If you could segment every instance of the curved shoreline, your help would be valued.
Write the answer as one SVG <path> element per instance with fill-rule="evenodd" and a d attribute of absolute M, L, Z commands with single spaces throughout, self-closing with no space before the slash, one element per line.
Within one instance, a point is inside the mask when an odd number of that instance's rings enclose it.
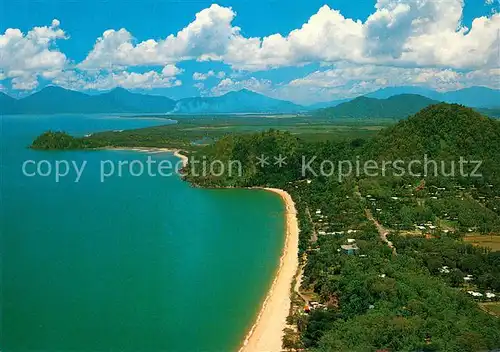
<path fill-rule="evenodd" d="M 186 155 L 182 154 L 182 150 L 180 149 L 167 148 L 151 147 L 107 147 L 101 149 L 108 150 L 116 150 L 144 152 L 153 153 L 171 153 L 175 156 L 181 159 L 183 167 L 186 167 L 188 163 L 188 158 Z"/>
<path fill-rule="evenodd" d="M 258 314 L 255 322 L 246 336 L 242 346 L 240 347 L 239 352 L 278 352 L 282 351 L 282 344 L 283 330 L 286 326 L 286 319 L 289 314 L 290 305 L 291 301 L 290 296 L 291 285 L 298 269 L 298 255 L 299 229 L 296 214 L 295 204 L 289 193 L 283 190 L 274 188 L 258 188 L 278 194 L 282 199 L 285 204 L 286 226 L 286 235 L 285 242 L 282 254 L 280 258 L 280 264 L 270 289 Z"/>

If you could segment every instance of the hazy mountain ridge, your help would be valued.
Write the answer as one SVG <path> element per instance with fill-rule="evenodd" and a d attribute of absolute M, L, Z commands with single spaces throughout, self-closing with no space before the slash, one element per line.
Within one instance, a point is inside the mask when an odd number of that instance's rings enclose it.
<path fill-rule="evenodd" d="M 166 97 L 158 96 L 154 96 L 132 93 L 124 89 L 118 88 L 106 93 L 98 95 L 91 95 L 54 86 L 48 86 L 38 92 L 18 100 L 13 98 L 8 105 L 3 105 L 3 98 L 0 102 L 0 113 L 5 114 L 47 114 L 70 113 L 163 113 L 172 110 L 175 105 L 174 101 Z"/>
<path fill-rule="evenodd" d="M 270 113 L 290 113 L 294 112 L 305 111 L 306 108 L 288 101 L 280 100 L 268 97 L 251 91 L 246 89 L 241 89 L 243 90 L 230 92 L 218 97 L 198 97 L 181 99 L 177 103 L 173 112 L 180 113 Z"/>
<path fill-rule="evenodd" d="M 333 107 L 340 105 L 340 104 L 348 102 L 354 99 L 355 98 L 345 98 L 347 99 L 342 99 L 325 102 L 321 102 L 312 104 L 307 106 L 308 109 L 313 110 L 317 110 L 326 108 Z"/>
<path fill-rule="evenodd" d="M 290 102 L 271 98 L 248 90 L 242 90 L 228 93 L 218 97 L 201 97 L 181 99 L 177 102 L 167 97 L 133 93 L 121 88 L 117 88 L 111 91 L 97 95 L 91 95 L 54 86 L 48 86 L 38 92 L 18 100 L 2 93 L 0 97 L 0 114 L 47 114 L 70 113 L 193 113 L 287 113 L 305 111 L 304 107 Z"/>

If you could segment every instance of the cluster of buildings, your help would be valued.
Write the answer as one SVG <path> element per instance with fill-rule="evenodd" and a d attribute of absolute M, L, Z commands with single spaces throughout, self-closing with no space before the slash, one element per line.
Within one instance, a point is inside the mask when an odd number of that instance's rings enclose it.
<path fill-rule="evenodd" d="M 305 313 L 309 313 L 313 310 L 321 309 L 323 310 L 327 310 L 327 306 L 318 302 L 314 301 L 310 301 L 312 302 L 308 302 L 304 307 L 304 311 Z"/>
<path fill-rule="evenodd" d="M 475 291 L 467 291 L 468 294 L 476 298 L 483 298 L 483 297 L 489 300 L 492 300 L 496 299 L 496 294 L 489 292 L 487 292 L 483 295 L 482 293 Z"/>
<path fill-rule="evenodd" d="M 494 293 L 490 292 L 485 292 L 484 294 L 480 292 L 471 290 L 468 290 L 467 293 L 475 298 L 479 299 L 496 300 L 498 296 Z M 469 274 L 465 276 L 464 275 L 463 279 L 465 283 L 470 283 L 473 281 L 474 277 L 473 275 Z M 442 274 L 446 274 L 450 273 L 450 268 L 447 266 L 442 266 L 438 271 Z"/>

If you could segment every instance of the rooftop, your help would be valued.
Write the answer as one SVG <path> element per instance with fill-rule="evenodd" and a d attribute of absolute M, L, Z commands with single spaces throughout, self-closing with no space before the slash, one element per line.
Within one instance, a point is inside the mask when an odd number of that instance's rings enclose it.
<path fill-rule="evenodd" d="M 348 244 L 346 245 L 341 245 L 341 248 L 344 250 L 357 250 L 360 248 L 355 244 Z"/>

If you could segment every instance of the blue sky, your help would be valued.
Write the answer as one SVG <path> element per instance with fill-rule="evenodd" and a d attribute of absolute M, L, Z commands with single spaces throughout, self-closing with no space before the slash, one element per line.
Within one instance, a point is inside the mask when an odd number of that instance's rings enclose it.
<path fill-rule="evenodd" d="M 348 0 L 326 1 L 281 0 L 197 1 L 37 0 L 5 0 L 0 18 L 0 89 L 14 96 L 23 96 L 51 84 L 94 94 L 117 87 L 178 98 L 201 95 L 208 96 L 224 94 L 229 91 L 246 88 L 271 96 L 305 104 L 360 95 L 386 86 L 417 85 L 439 90 L 452 90 L 475 85 L 500 88 L 500 76 L 498 50 L 498 33 L 500 29 L 499 0 L 401 0 Z"/>

